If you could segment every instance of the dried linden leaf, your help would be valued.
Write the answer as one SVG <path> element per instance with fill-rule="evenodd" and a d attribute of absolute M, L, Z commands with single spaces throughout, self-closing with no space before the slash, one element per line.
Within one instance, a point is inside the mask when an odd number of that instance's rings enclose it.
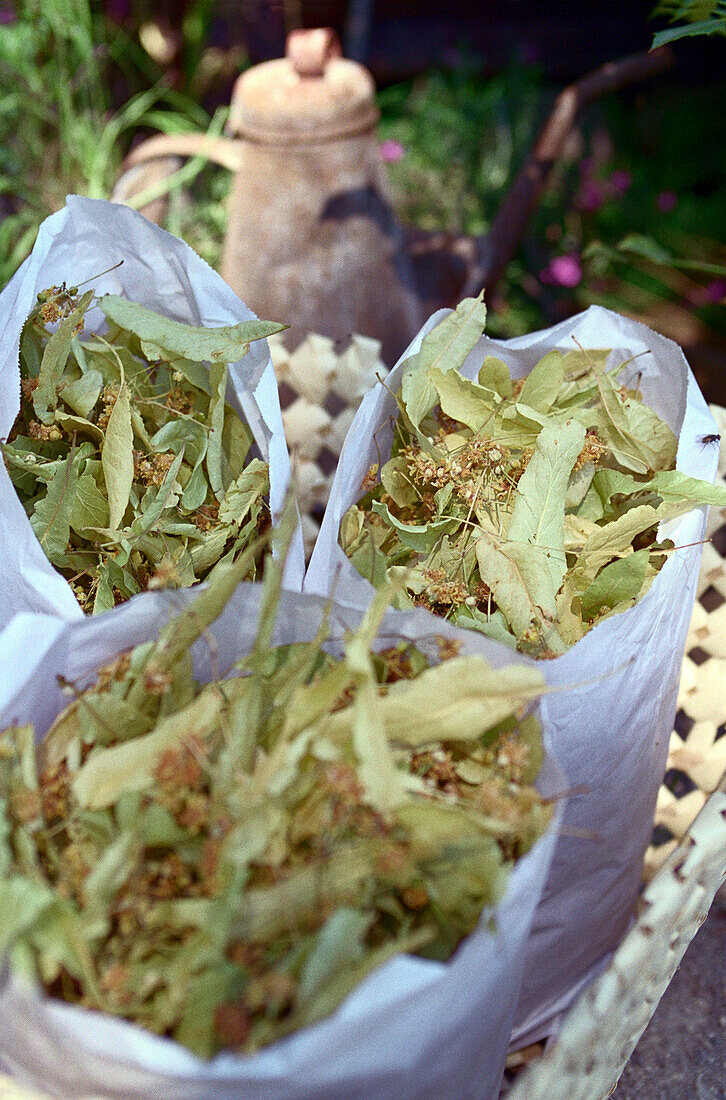
<path fill-rule="evenodd" d="M 605 611 L 610 610 L 626 601 L 635 600 L 640 593 L 645 579 L 649 556 L 649 550 L 643 549 L 612 562 L 604 567 L 589 587 L 582 593 L 580 598 L 583 617 L 587 620 L 591 620 Z"/>
<path fill-rule="evenodd" d="M 402 375 L 402 401 L 412 424 L 417 428 L 436 402 L 436 392 L 429 378 L 429 372 L 433 369 L 443 372 L 458 368 L 478 341 L 483 330 L 486 312 L 482 293 L 478 298 L 464 299 L 452 314 L 448 316 L 423 339 L 419 352 L 411 358 Z"/>
<path fill-rule="evenodd" d="M 565 502 L 571 472 L 584 445 L 585 429 L 576 419 L 560 425 L 548 425 L 543 428 L 536 441 L 533 455 L 517 486 L 512 514 L 507 531 L 508 540 L 541 547 L 549 568 L 555 592 L 559 589 L 566 571 L 564 546 Z"/>
<path fill-rule="evenodd" d="M 123 381 L 109 418 L 101 451 L 101 460 L 109 504 L 109 530 L 118 530 L 129 502 L 134 476 L 133 445 L 129 393 Z"/>
<path fill-rule="evenodd" d="M 108 320 L 137 335 L 150 359 L 186 360 L 231 363 L 236 362 L 246 355 L 250 342 L 267 337 L 283 330 L 286 326 L 265 321 L 253 320 L 216 328 L 189 325 L 164 317 L 135 303 L 114 295 L 106 295 L 99 300 L 99 304 Z"/>
<path fill-rule="evenodd" d="M 40 544 L 51 561 L 65 553 L 69 538 L 71 517 L 75 502 L 76 487 L 78 479 L 78 470 L 72 450 L 66 461 L 54 475 L 42 500 L 36 504 L 35 509 L 30 519 L 31 524 Z"/>
<path fill-rule="evenodd" d="M 490 589 L 497 603 L 518 639 L 527 646 L 541 647 L 556 655 L 564 650 L 553 625 L 557 617 L 556 590 L 552 578 L 551 560 L 542 548 L 517 542 L 508 541 L 498 544 L 486 533 L 477 540 L 476 549 L 480 575 L 484 584 Z"/>
<path fill-rule="evenodd" d="M 545 355 L 535 366 L 526 378 L 519 396 L 519 401 L 541 413 L 546 414 L 556 402 L 563 384 L 565 367 L 562 353 L 554 349 Z"/>
<path fill-rule="evenodd" d="M 627 469 L 643 474 L 652 471 L 667 469 L 676 461 L 677 440 L 671 429 L 646 405 L 629 397 L 623 397 L 616 383 L 610 374 L 597 371 L 596 378 L 602 402 L 603 419 L 614 454 L 619 463 Z"/>

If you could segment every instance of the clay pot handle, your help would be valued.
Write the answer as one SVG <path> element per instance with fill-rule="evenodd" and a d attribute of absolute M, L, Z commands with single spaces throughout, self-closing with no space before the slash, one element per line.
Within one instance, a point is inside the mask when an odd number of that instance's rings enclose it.
<path fill-rule="evenodd" d="M 328 61 L 342 56 L 341 44 L 337 34 L 332 28 L 317 28 L 315 29 L 299 29 L 291 31 L 287 36 L 285 54 L 297 74 L 302 77 L 323 77 Z"/>

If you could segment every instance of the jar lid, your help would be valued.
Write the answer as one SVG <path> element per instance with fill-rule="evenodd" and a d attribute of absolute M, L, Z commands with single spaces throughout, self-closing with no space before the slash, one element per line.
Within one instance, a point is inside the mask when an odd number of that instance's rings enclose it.
<path fill-rule="evenodd" d="M 259 142 L 274 144 L 324 141 L 356 134 L 373 127 L 380 116 L 375 103 L 375 84 L 368 70 L 358 63 L 341 57 L 340 43 L 334 30 L 322 29 L 292 31 L 286 41 L 286 57 L 256 65 L 239 77 L 233 91 L 228 127 L 231 133 Z"/>

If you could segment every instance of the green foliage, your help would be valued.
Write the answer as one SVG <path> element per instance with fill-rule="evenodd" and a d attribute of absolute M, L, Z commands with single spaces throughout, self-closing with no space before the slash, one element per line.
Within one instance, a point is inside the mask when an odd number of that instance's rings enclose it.
<path fill-rule="evenodd" d="M 68 192 L 96 197 L 108 198 L 132 133 L 142 126 L 176 131 L 208 127 L 209 115 L 188 97 L 173 91 L 139 45 L 103 17 L 97 5 L 88 0 L 18 0 L 15 21 L 2 27 L 0 35 L 0 209 L 5 215 L 0 227 L 0 286 L 4 285 L 31 249 L 39 222 L 62 205 Z"/>
<path fill-rule="evenodd" d="M 653 48 L 667 44 L 685 37 L 716 34 L 726 35 L 726 0 L 660 0 L 653 13 L 654 17 L 665 16 L 670 22 L 678 25 L 657 33 L 654 37 Z"/>
<path fill-rule="evenodd" d="M 709 327 L 726 330 L 726 313 L 718 306 L 726 257 L 723 211 L 726 194 L 721 162 L 726 136 L 726 117 L 719 107 L 726 88 L 722 82 L 689 86 L 655 83 L 643 87 L 635 100 L 626 92 L 590 106 L 555 167 L 520 248 L 495 294 L 489 297 L 488 329 L 495 336 L 514 336 L 548 324 L 595 302 L 642 318 L 679 338 L 679 330 L 667 327 L 682 319 L 691 332 L 696 312 L 706 341 Z M 396 209 L 401 219 L 424 229 L 445 229 L 453 233 L 485 234 L 510 182 L 520 166 L 557 91 L 543 83 L 534 67 L 519 64 L 492 78 L 483 78 L 470 67 L 455 73 L 430 73 L 380 92 L 382 138 L 400 143 L 397 159 L 388 166 Z M 552 264 L 564 259 L 570 264 L 569 282 L 553 277 Z"/>
<path fill-rule="evenodd" d="M 429 229 L 485 233 L 495 212 L 501 195 L 511 181 L 531 140 L 542 107 L 536 69 L 515 63 L 503 73 L 484 81 L 473 64 L 463 61 L 456 70 L 432 72 L 414 82 L 395 85 L 379 92 L 378 100 L 382 113 L 380 128 L 382 137 L 400 142 L 407 155 L 391 167 L 391 178 L 396 194 L 398 209 L 404 221 Z"/>

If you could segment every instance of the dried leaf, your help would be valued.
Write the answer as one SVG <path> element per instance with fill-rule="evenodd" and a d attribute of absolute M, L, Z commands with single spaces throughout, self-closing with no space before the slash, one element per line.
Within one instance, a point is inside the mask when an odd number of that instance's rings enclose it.
<path fill-rule="evenodd" d="M 382 483 L 386 491 L 399 507 L 404 507 L 416 501 L 419 495 L 412 484 L 405 459 L 397 456 L 389 460 L 382 468 L 380 474 Z"/>
<path fill-rule="evenodd" d="M 155 766 L 162 751 L 192 736 L 203 737 L 219 723 L 225 699 L 215 687 L 200 693 L 195 700 L 180 712 L 160 721 L 154 731 L 123 742 L 101 753 L 93 753 L 78 772 L 73 782 L 73 792 L 80 806 L 86 809 L 96 810 L 110 806 L 123 795 L 147 789 L 153 782 Z"/>
<path fill-rule="evenodd" d="M 396 683 L 380 701 L 382 717 L 388 738 L 396 743 L 419 746 L 442 740 L 465 741 L 477 739 L 520 706 L 541 694 L 546 688 L 541 674 L 530 668 L 513 666 L 503 670 L 490 670 L 483 659 L 476 657 L 457 657 L 425 671 L 417 680 Z"/>
<path fill-rule="evenodd" d="M 489 391 L 465 378 L 456 371 L 450 370 L 445 374 L 438 370 L 430 370 L 429 376 L 437 394 L 442 411 L 448 416 L 464 424 L 475 432 L 479 432 L 485 424 L 492 419 L 496 411 L 498 402 Z"/>
<path fill-rule="evenodd" d="M 82 535 L 86 528 L 108 528 L 110 521 L 110 513 L 108 500 L 100 490 L 94 477 L 89 473 L 84 473 L 79 477 L 74 490 L 69 522 L 72 529 Z"/>
<path fill-rule="evenodd" d="M 210 370 L 210 380 L 211 394 L 209 410 L 210 431 L 207 445 L 206 460 L 207 471 L 211 488 L 218 500 L 222 500 L 224 493 L 224 487 L 222 471 L 222 435 L 224 423 L 224 407 L 228 373 L 227 364 L 214 364 Z"/>
<path fill-rule="evenodd" d="M 634 478 L 615 470 L 604 469 L 599 471 L 596 476 L 597 489 L 602 499 L 606 501 L 615 493 L 628 495 L 648 490 L 657 494 L 664 502 L 675 503 L 686 501 L 723 507 L 726 506 L 726 487 L 690 477 L 677 470 L 663 470 L 656 473 L 645 483 L 638 481 Z"/>
<path fill-rule="evenodd" d="M 80 417 L 87 418 L 94 408 L 100 396 L 103 385 L 103 378 L 100 372 L 94 369 L 90 369 L 78 379 L 66 382 L 59 390 L 59 394 L 63 402 L 67 405 Z"/>
<path fill-rule="evenodd" d="M 265 338 L 284 329 L 284 325 L 256 320 L 215 328 L 188 325 L 159 315 L 135 303 L 114 295 L 106 295 L 98 301 L 107 319 L 138 336 L 145 353 L 151 359 L 186 360 L 227 364 L 239 361 L 248 352 L 250 342 Z"/>
<path fill-rule="evenodd" d="M 37 503 L 29 521 L 40 543 L 51 562 L 55 558 L 65 553 L 70 534 L 70 521 L 74 506 L 78 472 L 73 451 L 72 450 L 64 464 L 57 470 L 49 484 L 44 498 Z"/>
<path fill-rule="evenodd" d="M 509 541 L 498 544 L 489 536 L 483 533 L 475 545 L 481 580 L 491 590 L 497 605 L 520 642 L 531 648 L 540 648 L 556 655 L 564 650 L 553 624 L 557 617 L 556 594 L 550 556 L 540 547 Z"/>
<path fill-rule="evenodd" d="M 389 731 L 384 712 L 385 703 L 378 698 L 374 684 L 372 672 L 359 686 L 355 701 L 352 734 L 352 743 L 358 762 L 358 773 L 364 792 L 364 800 L 381 814 L 387 814 L 399 807 L 406 799 L 405 785 L 402 776 L 395 767 L 392 751 L 388 741 Z"/>
<path fill-rule="evenodd" d="M 628 552 L 634 538 L 650 528 L 656 526 L 668 514 L 663 506 L 657 509 L 647 505 L 642 505 L 630 510 L 616 520 L 601 527 L 587 539 L 571 576 L 576 589 L 583 592 L 593 581 L 600 569 L 614 558 Z"/>
<path fill-rule="evenodd" d="M 72 436 L 75 433 L 80 436 L 87 436 L 98 443 L 102 443 L 104 439 L 104 433 L 93 423 L 82 417 L 64 413 L 60 411 L 56 410 L 54 419 L 55 423 L 59 424 L 68 436 Z"/>
<path fill-rule="evenodd" d="M 484 327 L 486 312 L 482 294 L 477 298 L 464 299 L 452 314 L 448 316 L 423 339 L 420 350 L 410 361 L 402 376 L 402 399 L 408 415 L 414 427 L 418 426 L 436 402 L 436 391 L 429 378 L 429 372 L 433 369 L 443 372 L 458 368 L 480 338 Z"/>
<path fill-rule="evenodd" d="M 261 500 L 269 491 L 269 473 L 267 464 L 258 459 L 253 459 L 238 477 L 227 488 L 219 510 L 219 519 L 222 524 L 240 525 L 245 519 L 256 502 Z"/>
<path fill-rule="evenodd" d="M 677 439 L 669 427 L 646 405 L 629 397 L 623 397 L 616 383 L 609 374 L 598 371 L 596 377 L 602 403 L 604 428 L 616 459 L 625 468 L 641 474 L 658 470 L 667 470 L 675 461 L 677 449 Z"/>
<path fill-rule="evenodd" d="M 603 568 L 589 587 L 580 596 L 583 618 L 590 620 L 627 601 L 634 601 L 640 594 L 645 578 L 650 551 L 643 549 L 612 562 Z"/>
<path fill-rule="evenodd" d="M 480 386 L 491 390 L 504 400 L 512 395 L 512 382 L 507 365 L 501 360 L 492 356 L 486 356 L 478 373 L 478 382 Z"/>
<path fill-rule="evenodd" d="M 525 379 L 519 398 L 520 402 L 543 414 L 548 413 L 557 400 L 564 380 L 564 360 L 561 352 L 554 350 L 547 353 L 535 366 Z"/>
<path fill-rule="evenodd" d="M 365 953 L 362 941 L 371 923 L 371 917 L 356 909 L 341 907 L 330 916 L 317 935 L 314 948 L 307 959 L 301 974 L 298 997 L 301 1008 L 326 985 L 336 973 L 361 960 Z"/>
<path fill-rule="evenodd" d="M 54 411 L 57 405 L 57 388 L 69 357 L 74 330 L 82 322 L 84 314 L 93 297 L 93 291 L 88 291 L 80 300 L 76 309 L 61 320 L 56 330 L 51 336 L 44 351 L 38 376 L 38 384 L 32 395 L 32 401 L 35 412 L 41 422 L 45 424 L 52 424 L 54 417 Z"/>
<path fill-rule="evenodd" d="M 129 393 L 123 381 L 110 415 L 101 452 L 101 459 L 110 510 L 109 527 L 113 532 L 119 528 L 128 505 L 134 478 L 133 445 L 133 434 L 131 422 Z"/>
<path fill-rule="evenodd" d="M 578 421 L 572 420 L 560 425 L 548 425 L 542 429 L 537 439 L 532 457 L 518 484 L 512 513 L 507 532 L 508 540 L 541 547 L 549 568 L 555 593 L 559 589 L 567 569 L 564 550 L 565 503 L 570 475 L 584 444 L 586 431 Z"/>
<path fill-rule="evenodd" d="M 402 523 L 391 514 L 387 505 L 374 501 L 372 507 L 374 512 L 382 516 L 388 525 L 396 531 L 402 543 L 412 549 L 420 552 L 429 553 L 437 542 L 443 535 L 456 529 L 458 522 L 454 519 L 445 519 L 434 521 L 427 525 L 412 525 Z"/>

